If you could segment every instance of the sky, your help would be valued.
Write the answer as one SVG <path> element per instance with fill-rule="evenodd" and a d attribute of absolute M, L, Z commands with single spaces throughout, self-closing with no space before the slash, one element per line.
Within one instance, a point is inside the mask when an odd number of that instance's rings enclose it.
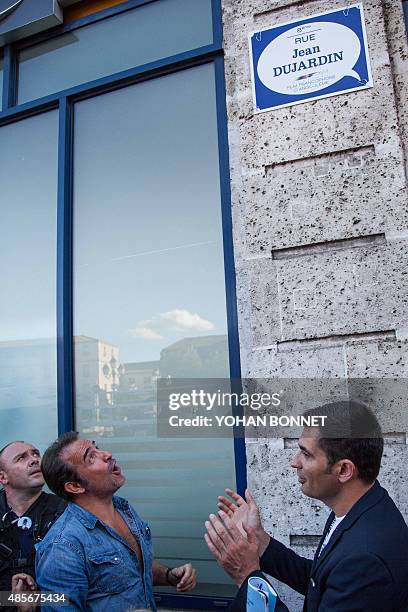
<path fill-rule="evenodd" d="M 76 335 L 82 334 L 100 338 L 119 346 L 122 361 L 139 361 L 159 358 L 160 349 L 183 337 L 226 333 L 226 318 L 221 223 L 221 214 L 213 66 L 204 65 L 78 103 L 75 115 L 74 246 L 74 330 Z"/>
<path fill-rule="evenodd" d="M 213 67 L 209 64 L 113 92 L 79 103 L 75 112 L 74 205 L 74 333 L 102 339 L 119 347 L 121 362 L 159 359 L 161 349 L 184 337 L 226 333 L 226 319 L 217 138 Z M 0 267 L 3 281 L 0 305 L 0 341 L 8 341 L 54 337 L 56 328 L 56 239 L 57 151 L 58 116 L 55 110 L 2 128 L 0 179 L 4 197 Z"/>

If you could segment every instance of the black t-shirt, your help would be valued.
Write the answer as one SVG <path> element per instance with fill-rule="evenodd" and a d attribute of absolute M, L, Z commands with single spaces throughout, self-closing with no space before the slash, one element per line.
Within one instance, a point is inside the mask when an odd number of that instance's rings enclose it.
<path fill-rule="evenodd" d="M 68 503 L 52 494 L 42 493 L 27 510 L 24 514 L 30 521 L 20 521 L 20 525 L 32 523 L 28 529 L 23 529 L 17 525 L 19 518 L 8 506 L 5 492 L 1 490 L 0 495 L 0 591 L 11 591 L 11 579 L 14 574 L 21 573 L 26 573 L 35 578 L 35 550 L 34 545 L 42 539 L 55 521 L 63 513 Z"/>

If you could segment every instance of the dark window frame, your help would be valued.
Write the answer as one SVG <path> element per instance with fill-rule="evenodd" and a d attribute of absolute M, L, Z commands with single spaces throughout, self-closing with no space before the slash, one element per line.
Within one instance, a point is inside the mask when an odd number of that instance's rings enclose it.
<path fill-rule="evenodd" d="M 408 36 L 408 0 L 402 0 L 403 4 L 403 10 L 405 22 L 405 28 Z"/>

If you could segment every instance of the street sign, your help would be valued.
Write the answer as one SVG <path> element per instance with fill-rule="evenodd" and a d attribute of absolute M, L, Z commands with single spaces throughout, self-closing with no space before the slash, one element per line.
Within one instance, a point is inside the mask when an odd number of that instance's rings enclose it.
<path fill-rule="evenodd" d="M 249 41 L 253 96 L 255 112 L 261 112 L 326 97 L 373 87 L 362 4 L 358 3 L 344 8 L 317 14 L 307 18 L 284 23 L 249 34 Z"/>

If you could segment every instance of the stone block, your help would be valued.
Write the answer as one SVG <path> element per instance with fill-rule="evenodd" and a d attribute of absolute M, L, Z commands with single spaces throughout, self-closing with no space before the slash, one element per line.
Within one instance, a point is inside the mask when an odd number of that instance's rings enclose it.
<path fill-rule="evenodd" d="M 250 277 L 251 323 L 253 340 L 252 341 L 252 347 L 259 346 L 268 346 L 272 344 L 276 338 L 280 336 L 280 319 L 278 293 L 278 282 L 275 262 L 270 258 L 267 257 L 248 261 L 248 268 Z"/>
<path fill-rule="evenodd" d="M 395 340 L 391 341 L 352 343 L 346 343 L 345 350 L 350 387 L 354 399 L 359 399 L 369 404 L 377 416 L 384 434 L 397 434 L 397 438 L 405 435 L 408 430 L 408 342 Z"/>
<path fill-rule="evenodd" d="M 403 3 L 392 0 L 384 0 L 383 4 L 387 37 L 391 63 L 394 80 L 394 88 L 396 100 L 400 131 L 402 142 L 405 152 L 405 157 L 407 160 L 408 138 L 408 119 L 406 111 L 408 100 L 408 44 L 407 42 L 405 21 L 403 13 Z"/>
<path fill-rule="evenodd" d="M 395 149 L 400 146 L 397 120 L 391 76 L 389 70 L 384 69 L 382 74 L 377 75 L 375 88 L 358 91 L 323 99 L 311 101 L 287 108 L 283 108 L 258 114 L 241 123 L 242 159 L 247 172 L 274 164 L 323 155 L 328 153 L 373 145 L 385 145 Z M 310 118 L 315 117 L 319 119 L 312 122 Z"/>
<path fill-rule="evenodd" d="M 279 22 L 291 20 L 305 16 L 307 17 L 316 13 L 328 11 L 326 0 L 223 0 L 224 11 L 227 12 L 235 11 L 235 14 L 252 21 L 258 22 L 264 18 L 268 18 L 271 22 Z M 330 3 L 330 9 L 344 6 L 344 0 L 332 0 Z"/>
<path fill-rule="evenodd" d="M 408 445 L 396 444 L 394 445 L 385 445 L 381 468 L 379 476 L 379 481 L 387 490 L 403 515 L 406 521 L 408 521 L 408 488 L 406 485 L 406 467 L 408 459 Z"/>
<path fill-rule="evenodd" d="M 321 251 L 314 254 L 276 261 L 281 319 L 281 340 L 321 337 L 340 334 L 366 333 L 372 331 L 392 330 L 401 327 L 407 327 L 408 321 L 407 301 L 408 297 L 407 255 L 406 242 L 402 240 L 393 242 L 382 247 L 344 249 L 339 251 L 323 247 Z M 258 312 L 263 314 L 266 326 L 269 313 L 267 303 L 258 302 Z M 276 334 L 276 325 L 271 331 Z M 274 304 L 271 312 L 275 312 Z"/>
<path fill-rule="evenodd" d="M 350 378 L 408 378 L 408 343 L 405 341 L 391 341 L 386 341 L 363 343 L 346 343 L 346 349 L 347 370 Z"/>
<path fill-rule="evenodd" d="M 329 377 L 336 378 L 345 376 L 345 372 L 344 351 L 342 346 L 320 346 L 305 348 L 297 347 L 287 351 L 277 351 L 276 347 L 273 349 L 263 349 L 251 351 L 248 358 L 248 377 L 261 379 L 262 378 L 280 377 L 285 378 L 324 378 Z"/>
<path fill-rule="evenodd" d="M 250 294 L 250 280 L 248 266 L 241 260 L 236 260 L 236 289 L 237 301 L 238 319 L 240 343 L 243 352 L 246 353 L 252 345 L 251 326 L 251 306 L 247 296 Z"/>
<path fill-rule="evenodd" d="M 401 154 L 399 161 L 376 154 L 374 146 L 306 159 L 270 167 L 266 173 L 245 177 L 243 196 L 247 203 L 244 210 L 246 221 L 246 239 L 248 251 L 253 254 L 305 244 L 318 243 L 392 231 L 402 231 L 408 228 L 408 210 L 403 159 Z"/>

